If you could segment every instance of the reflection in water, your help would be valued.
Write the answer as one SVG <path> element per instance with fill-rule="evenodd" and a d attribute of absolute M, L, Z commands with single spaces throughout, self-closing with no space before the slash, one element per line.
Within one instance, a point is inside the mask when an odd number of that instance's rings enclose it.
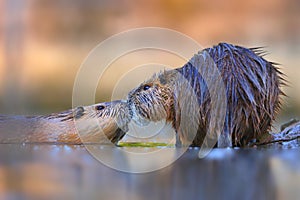
<path fill-rule="evenodd" d="M 158 171 L 142 174 L 133 174 L 120 172 L 105 166 L 92 157 L 83 146 L 47 145 L 23 145 L 1 144 L 0 149 L 0 199 L 10 198 L 21 199 L 21 198 L 36 199 L 44 198 L 93 199 L 160 199 L 201 199 L 285 199 L 299 194 L 300 176 L 300 163 L 299 159 L 300 153 L 297 149 L 284 150 L 268 149 L 214 149 L 205 159 L 198 159 L 199 148 L 189 148 L 185 154 L 171 165 Z M 95 146 L 94 148 L 111 151 L 111 156 L 124 159 L 119 155 L 116 147 L 108 146 Z M 119 164 L 136 164 L 125 159 Z"/>
<path fill-rule="evenodd" d="M 300 185 L 300 162 L 295 162 L 294 160 L 299 156 L 299 152 L 290 152 L 292 153 L 282 155 L 281 157 L 275 157 L 270 159 L 270 164 L 274 178 L 277 190 L 278 198 L 279 199 L 299 199 L 300 193 L 299 189 Z"/>
<path fill-rule="evenodd" d="M 230 148 L 227 148 L 223 149 L 214 149 L 207 155 L 206 159 L 213 160 L 221 160 L 225 158 L 229 158 L 233 156 L 235 151 L 234 149 Z"/>

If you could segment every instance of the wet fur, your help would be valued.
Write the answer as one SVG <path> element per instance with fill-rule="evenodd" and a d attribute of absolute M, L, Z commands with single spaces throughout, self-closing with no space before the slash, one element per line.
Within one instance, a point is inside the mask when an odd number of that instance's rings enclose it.
<path fill-rule="evenodd" d="M 165 71 L 155 75 L 130 92 L 128 96 L 128 101 L 133 112 L 133 119 L 138 122 L 143 123 L 151 121 L 157 121 L 165 119 L 172 124 L 177 133 L 177 143 L 179 146 L 184 143 L 192 128 L 198 124 L 197 133 L 192 142 L 192 146 L 201 146 L 208 130 L 208 125 L 211 120 L 218 120 L 211 117 L 211 98 L 206 84 L 202 76 L 198 73 L 197 68 L 201 68 L 205 76 L 209 77 L 211 68 L 207 67 L 212 58 L 221 75 L 225 87 L 227 108 L 224 125 L 221 135 L 226 134 L 232 136 L 232 146 L 244 146 L 268 133 L 276 113 L 280 107 L 280 97 L 284 95 L 280 88 L 285 83 L 281 73 L 275 65 L 275 64 L 267 61 L 260 55 L 264 53 L 260 48 L 254 48 L 250 49 L 225 43 L 221 43 L 213 47 L 205 49 L 197 54 L 184 66 L 175 70 Z M 199 106 L 196 116 L 184 116 L 191 119 L 183 121 L 191 121 L 187 128 L 180 126 L 182 116 L 180 104 L 191 112 Z M 196 93 L 198 104 L 190 103 L 188 98 Z M 148 90 L 144 90 L 145 85 L 151 86 Z M 188 84 L 192 90 L 186 90 Z M 190 84 L 182 83 L 188 81 Z"/>

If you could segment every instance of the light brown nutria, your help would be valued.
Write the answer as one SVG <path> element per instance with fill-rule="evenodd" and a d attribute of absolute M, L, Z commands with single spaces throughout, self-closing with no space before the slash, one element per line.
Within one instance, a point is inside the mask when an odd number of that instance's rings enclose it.
<path fill-rule="evenodd" d="M 111 102 L 101 103 L 89 106 L 78 107 L 70 110 L 45 116 L 0 116 L 0 143 L 56 143 L 71 144 L 94 143 L 107 143 L 111 142 L 115 144 L 123 137 L 128 130 L 127 125 L 131 118 L 128 117 L 129 111 L 126 101 L 113 101 Z"/>
<path fill-rule="evenodd" d="M 283 74 L 276 68 L 274 63 L 268 61 L 263 58 L 261 48 L 246 48 L 225 43 L 220 43 L 218 45 L 205 49 L 197 54 L 186 64 L 182 67 L 177 69 L 160 72 L 131 91 L 128 96 L 128 102 L 133 113 L 132 117 L 134 121 L 141 123 L 159 121 L 164 119 L 168 122 L 171 123 L 177 134 L 176 145 L 179 146 L 186 144 L 185 140 L 189 137 L 190 127 L 197 123 L 196 133 L 189 144 L 193 146 L 201 146 L 207 133 L 210 120 L 220 120 L 211 116 L 211 103 L 210 92 L 215 92 L 218 96 L 218 88 L 214 91 L 209 91 L 204 76 L 208 77 L 213 80 L 212 73 L 211 60 L 218 70 L 224 86 L 225 105 L 226 113 L 220 136 L 221 135 L 230 135 L 230 146 L 244 146 L 268 133 L 275 115 L 280 106 L 280 95 L 284 95 L 280 88 L 284 81 L 281 76 Z M 188 119 L 187 127 L 180 130 L 179 129 L 182 118 L 182 107 L 186 108 L 187 112 L 183 117 Z M 197 104 L 192 103 L 192 94 L 196 95 L 197 100 Z M 196 116 L 188 115 L 197 109 Z"/>

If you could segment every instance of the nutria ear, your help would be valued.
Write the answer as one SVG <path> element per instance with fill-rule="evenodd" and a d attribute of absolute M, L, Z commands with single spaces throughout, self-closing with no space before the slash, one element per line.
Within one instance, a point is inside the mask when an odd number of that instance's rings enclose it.
<path fill-rule="evenodd" d="M 161 73 L 159 76 L 159 80 L 162 85 L 164 85 L 168 83 L 172 78 L 173 75 L 174 77 L 174 70 L 170 70 L 166 71 L 166 70 L 162 72 Z"/>
<path fill-rule="evenodd" d="M 162 85 L 165 85 L 167 82 L 167 77 L 164 73 L 159 76 L 159 80 Z"/>
<path fill-rule="evenodd" d="M 83 116 L 84 114 L 84 109 L 81 105 L 80 107 L 75 108 L 75 114 L 74 112 L 75 119 L 77 119 Z"/>

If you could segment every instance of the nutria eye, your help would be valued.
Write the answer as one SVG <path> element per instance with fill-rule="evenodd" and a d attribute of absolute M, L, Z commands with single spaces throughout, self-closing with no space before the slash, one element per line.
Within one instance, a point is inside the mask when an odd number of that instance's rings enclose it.
<path fill-rule="evenodd" d="M 97 107 L 96 105 L 96 110 L 102 110 L 106 107 L 102 105 L 98 105 Z"/>
<path fill-rule="evenodd" d="M 146 90 L 147 90 L 151 87 L 148 85 L 144 85 L 143 89 Z"/>

